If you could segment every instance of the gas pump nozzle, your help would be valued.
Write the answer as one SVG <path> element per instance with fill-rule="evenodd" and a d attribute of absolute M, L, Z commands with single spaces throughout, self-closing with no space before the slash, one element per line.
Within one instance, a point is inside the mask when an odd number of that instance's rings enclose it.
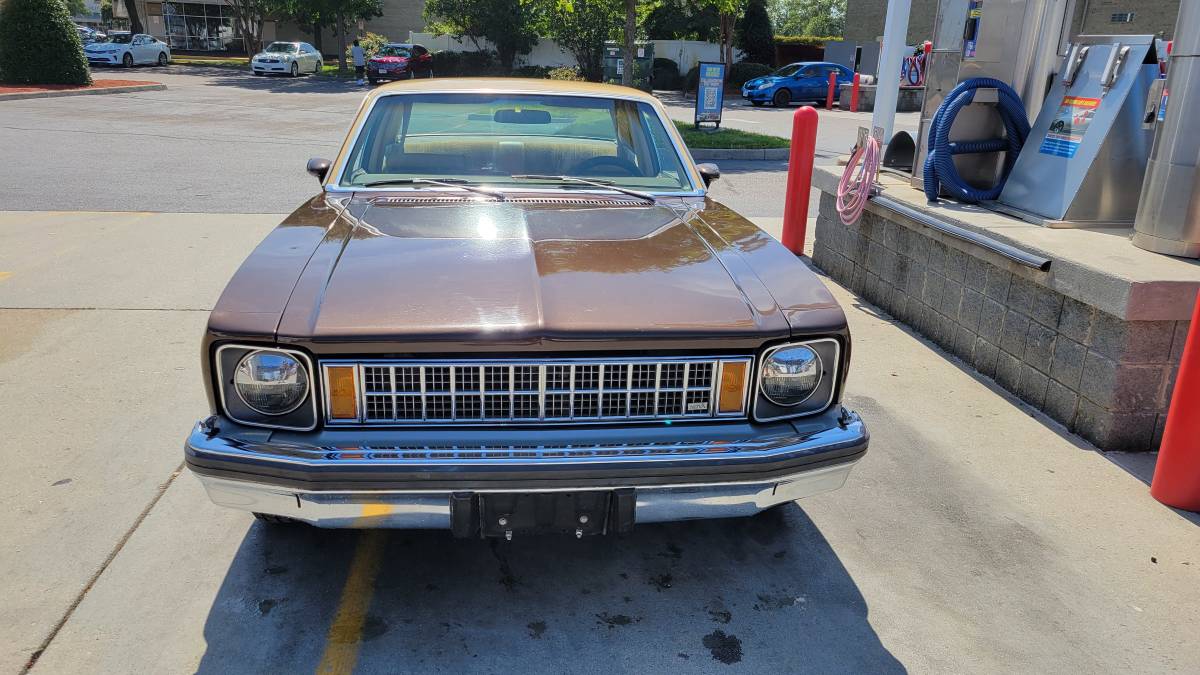
<path fill-rule="evenodd" d="M 1071 46 L 1067 59 L 1069 64 L 1064 73 L 1063 80 L 1063 84 L 1068 88 L 1074 83 L 1076 76 L 1084 62 L 1091 46 L 1075 44 Z"/>

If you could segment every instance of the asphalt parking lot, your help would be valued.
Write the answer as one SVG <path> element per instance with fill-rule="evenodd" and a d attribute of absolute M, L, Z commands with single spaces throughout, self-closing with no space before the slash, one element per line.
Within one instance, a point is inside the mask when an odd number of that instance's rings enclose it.
<path fill-rule="evenodd" d="M 456 540 L 441 532 L 364 532 L 265 527 L 246 514 L 213 507 L 194 477 L 181 469 L 183 437 L 206 409 L 197 363 L 205 317 L 232 271 L 270 228 L 317 188 L 302 169 L 308 156 L 333 155 L 363 93 L 359 88 L 330 80 L 257 78 L 227 70 L 139 69 L 138 78 L 166 81 L 166 92 L 0 102 L 0 448 L 7 489 L 0 493 L 2 554 L 0 672 L 68 673 L 487 672 L 1200 672 L 1200 518 L 1161 506 L 1146 493 L 1146 457 L 1102 455 L 832 282 L 825 281 L 846 309 L 855 341 L 846 405 L 860 411 L 872 432 L 871 449 L 843 489 L 755 519 L 642 526 L 623 539 L 520 538 L 506 543 Z M 724 163 L 714 194 L 770 230 L 780 222 L 784 162 Z M 817 145 L 834 149 L 845 141 L 832 123 Z"/>

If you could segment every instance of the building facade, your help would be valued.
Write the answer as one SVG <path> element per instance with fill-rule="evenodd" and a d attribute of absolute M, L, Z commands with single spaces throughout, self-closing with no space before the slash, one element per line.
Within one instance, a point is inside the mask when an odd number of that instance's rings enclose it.
<path fill-rule="evenodd" d="M 1167 40 L 1172 39 L 1179 8 L 1180 0 L 1075 0 L 1070 34 L 1152 34 Z M 882 35 L 887 4 L 887 0 L 847 0 L 845 41 L 861 44 L 874 43 Z M 912 0 L 906 44 L 915 45 L 931 38 L 938 6 L 938 0 Z M 987 0 L 983 1 L 984 17 L 987 12 Z"/>
<path fill-rule="evenodd" d="M 240 52 L 244 49 L 236 21 L 225 0 L 195 0 L 188 2 L 177 2 L 173 0 L 137 0 L 136 6 L 145 31 L 167 43 L 173 50 L 213 52 Z M 383 15 L 348 30 L 348 36 L 368 32 L 378 33 L 397 41 L 406 39 L 410 31 L 421 31 L 425 24 L 423 16 L 424 0 L 383 0 Z M 265 41 L 286 40 L 317 42 L 309 27 L 303 27 L 283 21 L 267 21 L 264 25 L 263 37 Z M 335 33 L 327 28 L 320 40 L 325 54 L 337 52 Z M 123 1 L 113 2 L 114 17 L 127 18 Z"/>

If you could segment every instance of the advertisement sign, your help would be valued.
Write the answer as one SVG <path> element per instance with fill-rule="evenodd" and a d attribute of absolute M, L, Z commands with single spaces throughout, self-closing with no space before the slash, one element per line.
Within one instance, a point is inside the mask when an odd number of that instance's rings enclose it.
<path fill-rule="evenodd" d="M 695 119 L 696 126 L 704 122 L 710 122 L 719 127 L 722 115 L 725 72 L 725 64 L 713 62 L 699 62 L 699 80 L 696 100 Z"/>
<path fill-rule="evenodd" d="M 1083 136 L 1095 115 L 1101 99 L 1070 96 L 1064 96 L 1056 114 L 1039 149 L 1039 153 L 1067 158 L 1074 157 L 1081 143 Z"/>

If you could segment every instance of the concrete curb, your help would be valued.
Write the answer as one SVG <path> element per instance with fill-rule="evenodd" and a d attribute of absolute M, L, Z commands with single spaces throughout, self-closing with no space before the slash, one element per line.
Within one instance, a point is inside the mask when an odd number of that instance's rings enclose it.
<path fill-rule="evenodd" d="M 63 90 L 54 90 L 31 92 L 23 92 L 0 94 L 0 101 L 13 100 L 88 95 L 97 95 L 166 90 L 166 85 L 161 83 L 134 85 L 89 89 Z"/>
<path fill-rule="evenodd" d="M 693 159 L 697 161 L 720 160 L 767 160 L 771 161 L 788 160 L 790 148 L 773 148 L 771 149 L 690 149 Z"/>

